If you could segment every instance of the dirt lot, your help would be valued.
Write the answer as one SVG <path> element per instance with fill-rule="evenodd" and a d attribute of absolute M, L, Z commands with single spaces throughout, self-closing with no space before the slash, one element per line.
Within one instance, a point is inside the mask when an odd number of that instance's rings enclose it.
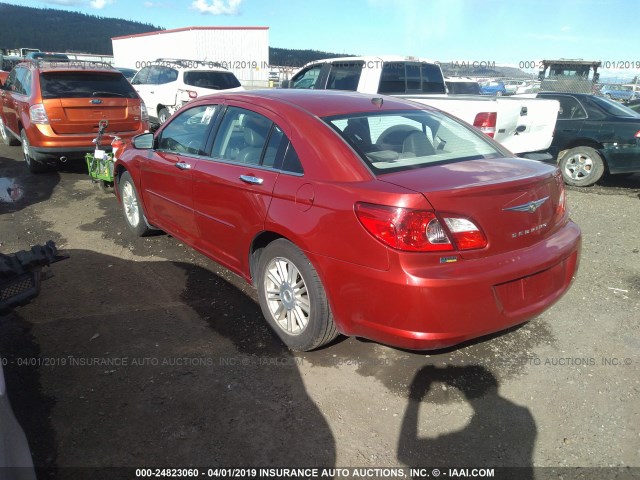
<path fill-rule="evenodd" d="M 0 147 L 0 177 L 14 178 L 25 194 L 17 203 L 0 202 L 0 252 L 9 253 L 52 239 L 71 256 L 52 267 L 56 276 L 44 283 L 39 298 L 0 320 L 0 356 L 6 360 L 5 373 L 12 404 L 29 440 L 36 466 L 50 468 L 40 472 L 41 478 L 97 478 L 70 467 L 214 467 L 292 467 L 296 466 L 345 467 L 525 467 L 514 478 L 547 478 L 551 471 L 529 467 L 640 467 L 640 199 L 640 174 L 587 189 L 570 189 L 568 196 L 572 216 L 583 229 L 583 250 L 579 276 L 569 293 L 547 312 L 522 327 L 454 349 L 429 354 L 408 352 L 353 338 L 341 338 L 319 352 L 290 354 L 265 325 L 252 287 L 168 235 L 139 239 L 129 236 L 114 196 L 100 192 L 80 169 L 33 176 L 27 175 L 18 147 Z M 632 478 L 640 470 L 626 468 L 597 470 L 597 478 Z M 570 478 L 571 469 L 553 472 L 554 478 Z"/>

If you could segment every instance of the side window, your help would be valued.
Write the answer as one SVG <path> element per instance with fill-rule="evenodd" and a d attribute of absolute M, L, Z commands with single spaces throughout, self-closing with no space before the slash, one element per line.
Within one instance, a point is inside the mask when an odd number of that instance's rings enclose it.
<path fill-rule="evenodd" d="M 24 81 L 27 70 L 23 68 L 16 68 L 15 87 L 15 92 L 20 94 L 25 95 Z"/>
<path fill-rule="evenodd" d="M 161 67 L 155 65 L 151 66 L 149 71 L 149 75 L 146 82 L 148 84 L 153 84 L 151 85 L 159 84 L 161 69 L 163 67 Z"/>
<path fill-rule="evenodd" d="M 281 169 L 287 172 L 299 174 L 304 174 L 303 169 L 298 156 L 293 146 L 290 142 L 288 142 L 287 149 L 284 157 L 283 164 Z"/>
<path fill-rule="evenodd" d="M 442 94 L 446 93 L 445 88 L 445 84 L 441 69 L 437 65 L 425 63 L 422 63 L 421 69 L 422 79 L 422 93 L 433 93 Z M 479 85 L 478 87 L 478 94 L 479 92 Z"/>
<path fill-rule="evenodd" d="M 397 93 L 402 94 L 406 93 L 405 76 L 404 62 L 384 62 L 379 84 L 378 93 Z"/>
<path fill-rule="evenodd" d="M 335 63 L 331 65 L 331 67 L 328 78 L 327 89 L 334 89 L 341 90 L 356 91 L 358 86 L 363 67 L 363 62 L 357 62 L 353 63 Z"/>
<path fill-rule="evenodd" d="M 320 73 L 323 64 L 317 64 L 301 72 L 292 78 L 291 88 L 304 89 L 314 89 Z"/>
<path fill-rule="evenodd" d="M 299 160 L 288 138 L 280 127 L 264 116 L 238 107 L 229 107 L 222 120 L 214 141 L 212 157 L 241 164 L 248 164 L 290 172 L 302 174 L 303 170 Z"/>
<path fill-rule="evenodd" d="M 180 154 L 195 155 L 205 155 L 204 150 L 209 128 L 213 121 L 216 113 L 219 107 L 216 105 L 204 105 L 189 109 L 181 113 L 171 120 L 161 133 L 157 142 L 158 150 Z"/>
<path fill-rule="evenodd" d="M 15 84 L 17 72 L 18 69 L 14 68 L 9 75 L 5 83 L 5 88 L 8 90 L 15 91 Z"/>
<path fill-rule="evenodd" d="M 420 65 L 415 63 L 407 63 L 405 68 L 406 80 L 406 92 L 421 92 L 421 88 Z"/>
<path fill-rule="evenodd" d="M 149 76 L 149 74 L 151 67 L 144 67 L 136 74 L 131 83 L 135 85 L 140 84 L 146 84 Z"/>
<path fill-rule="evenodd" d="M 176 80 L 178 76 L 178 72 L 172 68 L 166 67 L 158 67 L 158 74 L 157 79 L 155 83 L 160 84 L 164 84 L 172 82 Z"/>
<path fill-rule="evenodd" d="M 273 123 L 265 117 L 249 110 L 236 107 L 229 107 L 222 120 L 214 141 L 212 157 L 244 164 L 260 165 L 263 152 Z"/>
<path fill-rule="evenodd" d="M 445 93 L 445 83 L 440 68 L 436 65 L 427 63 L 407 62 L 386 62 L 383 67 L 379 86 L 378 93 L 388 94 L 421 93 Z"/>
<path fill-rule="evenodd" d="M 560 103 L 560 109 L 558 115 L 558 119 L 563 120 L 569 120 L 582 119 L 587 118 L 586 112 L 580 103 L 574 97 L 566 96 L 558 96 L 556 97 L 545 97 L 548 98 L 552 98 L 558 100 Z"/>
<path fill-rule="evenodd" d="M 26 70 L 22 82 L 23 93 L 28 96 L 31 95 L 32 88 L 31 85 L 32 77 L 32 73 L 30 70 Z"/>
<path fill-rule="evenodd" d="M 274 124 L 269 138 L 262 163 L 264 167 L 274 168 L 276 165 L 276 161 L 279 157 L 281 159 L 284 153 L 282 147 L 286 148 L 286 137 L 283 132 L 278 126 Z"/>

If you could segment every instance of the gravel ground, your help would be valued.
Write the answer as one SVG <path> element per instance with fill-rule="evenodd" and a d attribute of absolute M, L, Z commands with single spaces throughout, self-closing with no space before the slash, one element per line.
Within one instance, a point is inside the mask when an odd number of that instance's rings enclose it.
<path fill-rule="evenodd" d="M 114 197 L 97 189 L 80 168 L 29 177 L 20 158 L 20 148 L 0 146 L 0 178 L 12 178 L 23 189 L 23 198 L 14 204 L 0 198 L 0 251 L 8 254 L 51 239 L 70 254 L 70 259 L 53 265 L 54 277 L 44 283 L 40 297 L 0 319 L 0 355 L 4 360 L 8 391 L 17 416 L 27 435 L 41 478 L 80 478 L 76 467 L 256 467 L 318 466 L 323 467 L 521 467 L 513 478 L 572 478 L 569 471 L 530 467 L 620 467 L 592 471 L 594 478 L 636 478 L 640 464 L 640 331 L 640 175 L 605 180 L 597 187 L 567 190 L 572 217 L 583 229 L 583 251 L 578 277 L 568 294 L 549 310 L 523 326 L 452 349 L 426 354 L 399 350 L 357 338 L 341 338 L 320 351 L 295 355 L 286 350 L 263 321 L 254 290 L 235 276 L 166 234 L 136 240 L 129 235 Z"/>

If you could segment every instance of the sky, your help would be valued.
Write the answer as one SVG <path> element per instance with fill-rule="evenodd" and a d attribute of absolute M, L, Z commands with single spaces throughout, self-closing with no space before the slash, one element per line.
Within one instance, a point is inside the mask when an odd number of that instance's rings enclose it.
<path fill-rule="evenodd" d="M 159 0 L 0 0 L 6 3 L 34 7 L 57 8 L 108 17 L 114 17 L 148 23 L 169 29 L 193 26 L 268 26 L 270 47 L 309 49 L 338 53 L 366 55 L 398 54 L 418 56 L 446 62 L 484 63 L 522 67 L 544 59 L 566 58 L 603 61 L 602 72 L 628 74 L 631 69 L 640 74 L 640 29 L 637 21 L 638 5 L 637 0 L 321 0 Z"/>

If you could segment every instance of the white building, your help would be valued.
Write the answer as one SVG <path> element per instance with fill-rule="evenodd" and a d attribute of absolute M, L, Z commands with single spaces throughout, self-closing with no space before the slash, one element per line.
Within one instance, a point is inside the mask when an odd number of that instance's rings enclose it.
<path fill-rule="evenodd" d="M 259 86 L 264 87 L 268 84 L 269 58 L 268 27 L 187 27 L 170 30 L 166 30 L 112 38 L 114 64 L 118 67 L 125 67 L 139 69 L 160 58 L 174 58 L 218 62 L 234 73 L 245 87 Z"/>

